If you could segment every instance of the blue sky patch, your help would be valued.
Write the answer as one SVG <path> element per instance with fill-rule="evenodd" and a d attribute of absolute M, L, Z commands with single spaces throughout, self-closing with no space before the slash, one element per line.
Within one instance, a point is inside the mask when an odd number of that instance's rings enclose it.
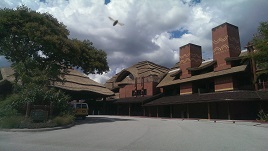
<path fill-rule="evenodd" d="M 190 32 L 188 30 L 184 30 L 180 29 L 182 30 L 175 30 L 167 33 L 170 33 L 171 36 L 170 39 L 175 38 L 180 38 L 183 34 L 187 34 Z"/>
<path fill-rule="evenodd" d="M 189 6 L 193 6 L 197 4 L 201 3 L 201 0 L 190 0 L 192 1 L 184 0 L 180 0 L 184 3 L 182 4 L 188 4 Z"/>
<path fill-rule="evenodd" d="M 110 4 L 110 0 L 105 0 L 105 4 L 106 6 L 109 2 Z"/>

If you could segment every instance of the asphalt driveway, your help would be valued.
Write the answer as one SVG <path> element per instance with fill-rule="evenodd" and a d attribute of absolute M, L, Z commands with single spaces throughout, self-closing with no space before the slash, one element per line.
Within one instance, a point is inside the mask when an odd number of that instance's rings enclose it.
<path fill-rule="evenodd" d="M 70 128 L 38 132 L 10 132 L 0 131 L 0 151 L 254 151 L 268 151 L 268 124 L 264 124 L 253 122 L 247 122 L 237 121 L 234 123 L 231 121 L 217 121 L 217 122 L 205 120 L 192 120 L 172 119 L 150 118 L 111 116 L 88 116 L 85 121 L 78 119 L 76 125 Z"/>

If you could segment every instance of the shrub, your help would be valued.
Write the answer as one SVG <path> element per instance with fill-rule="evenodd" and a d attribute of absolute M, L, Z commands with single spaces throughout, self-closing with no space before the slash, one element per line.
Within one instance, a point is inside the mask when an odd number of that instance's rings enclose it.
<path fill-rule="evenodd" d="M 62 116 L 58 116 L 53 119 L 52 118 L 52 122 L 56 124 L 58 126 L 67 125 L 73 123 L 75 118 L 74 117 L 73 115 L 66 114 Z"/>
<path fill-rule="evenodd" d="M 261 121 L 265 121 L 268 122 L 268 114 L 267 114 L 262 110 L 260 110 L 258 115 Z"/>
<path fill-rule="evenodd" d="M 34 122 L 31 118 L 26 118 L 22 121 L 21 121 L 19 129 L 20 128 L 25 128 L 32 129 L 45 128 L 54 127 L 57 125 L 51 121 L 51 120 L 43 122 L 37 122 L 39 123 Z"/>
<path fill-rule="evenodd" d="M 14 109 L 11 104 L 12 104 L 13 98 L 14 96 L 15 98 L 15 95 L 11 95 L 13 96 L 10 96 L 5 99 L 0 101 L 0 120 L 5 117 L 17 116 L 20 115 L 16 112 L 18 111 Z"/>
<path fill-rule="evenodd" d="M 71 98 L 62 91 L 40 85 L 34 84 L 35 83 L 31 83 L 26 85 L 22 86 L 18 86 L 20 85 L 15 86 L 16 91 L 15 89 L 16 94 L 12 94 L 8 99 L 13 108 L 14 108 L 20 113 L 25 114 L 26 110 L 26 106 L 25 106 L 28 102 L 35 105 L 50 105 L 51 102 L 53 105 L 53 115 L 57 115 L 68 110 L 68 101 Z"/>
<path fill-rule="evenodd" d="M 7 117 L 2 117 L 4 118 L 0 119 L 0 128 L 19 128 L 21 123 L 22 120 L 23 122 L 24 117 L 22 116 L 5 116 Z"/>

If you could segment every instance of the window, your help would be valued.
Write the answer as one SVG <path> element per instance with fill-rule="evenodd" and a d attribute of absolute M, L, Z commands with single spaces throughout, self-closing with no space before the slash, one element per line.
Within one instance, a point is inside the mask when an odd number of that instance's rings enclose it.
<path fill-rule="evenodd" d="M 141 90 L 133 90 L 132 92 L 132 96 L 138 96 L 147 95 L 147 90 L 145 89 Z"/>

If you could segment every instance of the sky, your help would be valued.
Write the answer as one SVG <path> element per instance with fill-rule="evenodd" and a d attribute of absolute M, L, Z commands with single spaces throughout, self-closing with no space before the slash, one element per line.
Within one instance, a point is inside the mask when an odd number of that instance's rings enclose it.
<path fill-rule="evenodd" d="M 51 14 L 61 22 L 66 25 L 70 33 L 70 38 L 76 38 L 82 40 L 89 39 L 96 48 L 104 50 L 107 54 L 107 59 L 110 71 L 100 75 L 96 74 L 92 74 L 88 75 L 91 79 L 103 84 L 114 75 L 123 69 L 128 67 L 141 61 L 150 61 L 169 68 L 173 67 L 179 60 L 179 48 L 184 45 L 191 43 L 202 46 L 202 58 L 206 60 L 212 59 L 212 36 L 211 29 L 226 22 L 238 26 L 240 35 L 241 50 L 245 49 L 246 44 L 251 40 L 256 33 L 260 22 L 268 21 L 268 0 L 0 0 L 0 8 L 15 8 L 23 4 L 35 11 L 43 13 L 47 12 Z M 4 58 L 4 56 L 0 56 L 0 67 L 7 66 L 10 64 Z M 118 25 L 113 26 L 113 22 L 108 17 L 118 20 L 123 26 Z"/>

